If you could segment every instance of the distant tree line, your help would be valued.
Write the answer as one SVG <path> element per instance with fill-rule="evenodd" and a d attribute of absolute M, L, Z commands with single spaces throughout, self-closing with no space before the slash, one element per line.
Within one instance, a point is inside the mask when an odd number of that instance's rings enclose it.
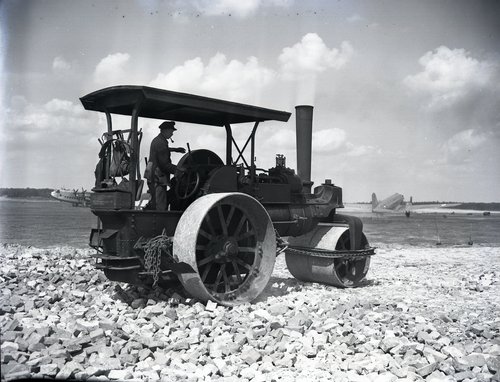
<path fill-rule="evenodd" d="M 35 188 L 0 188 L 0 196 L 4 197 L 17 198 L 50 198 L 50 194 L 54 189 L 44 188 L 39 189 Z"/>
<path fill-rule="evenodd" d="M 470 202 L 466 203 L 463 203 L 457 206 L 451 207 L 444 207 L 447 208 L 461 209 L 468 210 L 491 211 L 500 211 L 500 203 L 481 203 Z"/>
<path fill-rule="evenodd" d="M 411 204 L 416 206 L 421 205 L 432 205 L 430 204 L 441 205 L 446 204 L 450 206 L 443 206 L 444 208 L 457 209 L 469 210 L 488 211 L 500 211 L 500 202 L 467 202 L 445 201 L 420 201 L 418 202 L 414 202 Z M 355 204 L 371 204 L 371 202 L 355 202 Z"/>

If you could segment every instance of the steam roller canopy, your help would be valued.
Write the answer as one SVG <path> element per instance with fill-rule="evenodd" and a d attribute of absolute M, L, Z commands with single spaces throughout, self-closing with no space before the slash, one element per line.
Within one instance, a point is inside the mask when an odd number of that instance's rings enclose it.
<path fill-rule="evenodd" d="M 240 193 L 214 193 L 202 197 L 196 200 L 186 209 L 177 226 L 174 237 L 173 252 L 179 261 L 187 263 L 194 269 L 195 273 L 186 273 L 179 275 L 180 281 L 189 294 L 203 301 L 211 300 L 227 306 L 232 306 L 252 301 L 264 290 L 271 276 L 274 266 L 276 254 L 276 235 L 270 218 L 264 207 L 251 196 Z"/>
<path fill-rule="evenodd" d="M 365 279 L 370 263 L 370 257 L 364 249 L 368 244 L 365 234 L 361 234 L 361 247 L 358 251 L 351 249 L 349 226 L 345 225 L 328 224 L 320 223 L 316 228 L 307 234 L 295 237 L 288 237 L 289 247 L 286 251 L 286 261 L 288 269 L 293 276 L 301 281 L 322 283 L 339 287 L 356 287 Z"/>

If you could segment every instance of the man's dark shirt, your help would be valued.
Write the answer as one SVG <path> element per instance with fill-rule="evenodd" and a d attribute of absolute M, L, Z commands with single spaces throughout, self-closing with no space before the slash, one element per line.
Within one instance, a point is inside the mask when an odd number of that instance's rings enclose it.
<path fill-rule="evenodd" d="M 171 152 L 167 140 L 161 133 L 153 139 L 150 146 L 150 151 L 149 160 L 153 162 L 153 166 L 152 173 L 156 175 L 156 170 L 157 166 L 163 175 L 174 174 L 177 168 L 176 166 L 172 164 L 171 157 Z"/>

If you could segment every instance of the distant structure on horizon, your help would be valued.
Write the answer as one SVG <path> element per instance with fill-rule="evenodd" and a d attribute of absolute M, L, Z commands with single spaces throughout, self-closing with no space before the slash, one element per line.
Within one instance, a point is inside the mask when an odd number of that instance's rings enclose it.
<path fill-rule="evenodd" d="M 57 200 L 64 202 L 71 203 L 75 207 L 90 207 L 90 196 L 92 192 L 89 192 L 83 189 L 80 192 L 76 189 L 71 190 L 62 188 L 51 192 L 51 197 Z"/>
<path fill-rule="evenodd" d="M 409 217 L 411 213 L 412 201 L 412 197 L 410 197 L 410 201 L 406 202 L 404 201 L 404 197 L 402 194 L 396 193 L 383 200 L 379 201 L 375 193 L 372 193 L 372 212 L 377 213 L 395 213 L 404 212 L 407 217 Z"/>

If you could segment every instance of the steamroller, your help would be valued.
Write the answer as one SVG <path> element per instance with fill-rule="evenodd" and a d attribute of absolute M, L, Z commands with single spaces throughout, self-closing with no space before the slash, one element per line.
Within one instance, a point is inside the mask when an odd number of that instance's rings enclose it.
<path fill-rule="evenodd" d="M 296 106 L 297 172 L 286 166 L 286 157 L 277 153 L 275 166 L 266 170 L 256 166 L 256 134 L 260 124 L 268 121 L 287 122 L 292 113 L 150 87 L 124 85 L 101 89 L 80 98 L 85 109 L 105 114 L 107 127 L 101 137 L 95 172 L 95 185 L 91 198 L 91 212 L 98 217 L 96 227 L 91 230 L 90 245 L 95 251 L 96 268 L 104 272 L 108 279 L 132 284 L 162 286 L 181 284 L 188 294 L 202 301 L 210 300 L 228 306 L 251 302 L 264 290 L 271 276 L 277 254 L 284 254 L 289 272 L 303 282 L 321 283 L 343 288 L 363 285 L 374 249 L 369 245 L 359 218 L 336 213 L 342 207 L 342 189 L 327 179 L 313 189 L 311 178 L 311 158 L 313 107 L 305 105 Z M 147 205 L 146 181 L 141 177 L 141 143 L 144 129 L 157 128 L 159 120 L 178 121 L 183 135 L 197 137 L 211 127 L 225 130 L 225 151 L 222 156 L 206 148 L 189 148 L 176 164 L 178 169 L 169 185 L 167 210 L 158 210 L 151 199 Z M 130 116 L 130 125 L 116 130 L 112 121 L 115 115 Z M 232 129 L 239 129 L 237 136 L 248 133 L 246 140 L 237 141 Z"/>

